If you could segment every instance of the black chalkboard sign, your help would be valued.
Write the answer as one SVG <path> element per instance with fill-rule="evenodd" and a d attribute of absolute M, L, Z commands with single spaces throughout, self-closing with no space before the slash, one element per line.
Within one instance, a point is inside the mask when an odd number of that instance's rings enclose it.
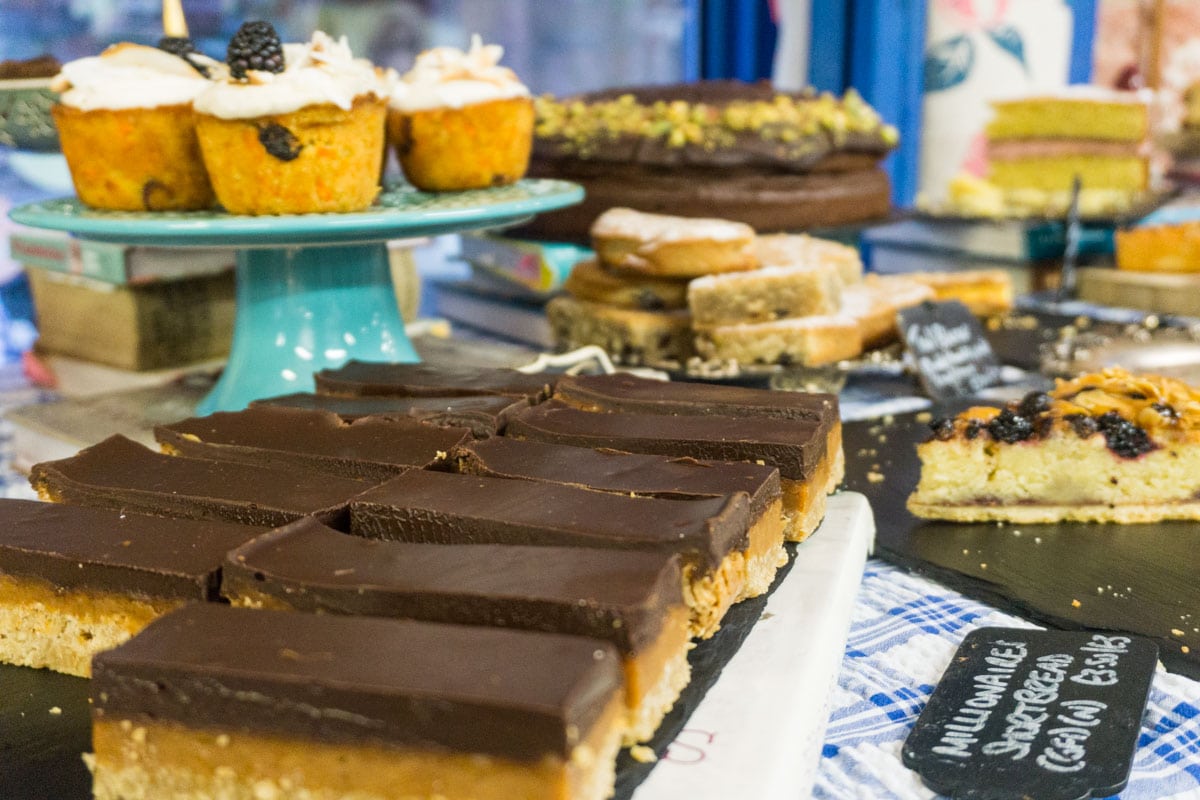
<path fill-rule="evenodd" d="M 915 363 L 922 384 L 928 395 L 937 402 L 969 396 L 1000 382 L 1000 365 L 978 321 L 962 303 L 956 301 L 938 302 L 927 302 L 899 311 L 898 320 L 900 333 Z"/>
<path fill-rule="evenodd" d="M 1082 800 L 1116 794 L 1127 783 L 1157 658 L 1157 646 L 1147 639 L 1106 632 L 1029 630 L 1016 628 L 981 628 L 967 635 L 903 746 L 903 760 L 934 791 L 959 800 Z"/>

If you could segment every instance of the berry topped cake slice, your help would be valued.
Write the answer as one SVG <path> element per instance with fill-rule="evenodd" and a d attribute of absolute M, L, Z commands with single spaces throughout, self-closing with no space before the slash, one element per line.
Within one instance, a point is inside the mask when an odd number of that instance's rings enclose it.
<path fill-rule="evenodd" d="M 1117 367 L 1058 383 L 1051 393 L 1034 392 L 1002 409 L 978 407 L 933 423 L 933 438 L 917 447 L 922 466 L 919 485 L 908 501 L 908 509 L 918 517 L 964 521 L 1008 521 L 1026 523 L 1081 521 L 1131 523 L 1173 519 L 1200 519 L 1200 391 L 1171 378 L 1135 375 Z"/>

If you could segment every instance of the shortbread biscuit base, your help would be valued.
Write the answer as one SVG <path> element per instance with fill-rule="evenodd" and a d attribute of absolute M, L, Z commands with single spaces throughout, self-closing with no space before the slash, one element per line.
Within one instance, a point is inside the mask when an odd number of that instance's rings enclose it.
<path fill-rule="evenodd" d="M 683 363 L 694 354 L 690 315 L 683 311 L 654 312 L 626 309 L 580 300 L 567 296 L 558 296 L 546 305 L 546 314 L 559 347 L 568 350 L 590 345 L 600 346 L 622 363 L 633 365 L 646 364 Z"/>
<path fill-rule="evenodd" d="M 735 361 L 742 365 L 767 364 L 818 366 L 858 356 L 863 348 L 859 322 L 848 316 L 837 314 L 787 319 L 770 322 L 721 326 L 697 332 L 695 348 L 704 359 L 719 361 Z"/>
<path fill-rule="evenodd" d="M 0 574 L 0 662 L 35 668 L 45 668 L 61 673 L 90 678 L 92 655 L 113 648 L 128 640 L 156 618 L 183 604 L 180 600 L 150 600 L 85 589 L 60 590 L 49 582 L 39 578 Z"/>
<path fill-rule="evenodd" d="M 533 764 L 479 754 L 397 748 L 368 743 L 346 744 L 236 730 L 201 729 L 161 720 L 96 718 L 93 725 L 93 754 L 86 758 L 93 773 L 93 792 L 96 800 L 260 800 L 264 798 L 318 800 L 503 800 L 518 797 L 535 797 L 550 800 L 602 800 L 613 793 L 615 763 L 625 719 L 622 702 L 617 698 L 605 711 L 584 743 L 576 747 L 570 761 L 548 756 Z"/>
<path fill-rule="evenodd" d="M 728 553 L 716 570 L 704 575 L 699 574 L 695 567 L 684 568 L 683 589 L 685 601 L 691 610 L 691 634 L 697 638 L 707 639 L 716 633 L 726 612 L 735 602 L 764 594 L 773 582 L 776 570 L 786 562 L 786 551 L 782 548 L 785 532 L 777 522 L 763 516 L 748 529 L 746 550 Z"/>
<path fill-rule="evenodd" d="M 801 266 L 776 266 L 741 272 L 706 276 L 692 280 L 688 286 L 687 301 L 696 329 L 837 313 L 841 306 L 842 280 L 835 266 L 827 263 Z"/>
<path fill-rule="evenodd" d="M 592 243 L 600 263 L 612 269 L 657 276 L 694 277 L 715 273 L 752 269 L 760 265 L 754 244 L 756 232 L 747 224 L 720 219 L 684 217 L 645 213 L 625 208 L 613 208 L 597 218 L 591 228 Z"/>
<path fill-rule="evenodd" d="M 575 265 L 564 284 L 564 289 L 568 294 L 577 299 L 616 307 L 646 311 L 678 310 L 687 308 L 688 280 L 615 273 L 605 269 L 594 259 L 587 259 Z"/>

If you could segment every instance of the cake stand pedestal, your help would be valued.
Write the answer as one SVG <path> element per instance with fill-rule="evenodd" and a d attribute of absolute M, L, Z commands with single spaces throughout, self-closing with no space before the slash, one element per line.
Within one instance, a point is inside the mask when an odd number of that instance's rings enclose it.
<path fill-rule="evenodd" d="M 371 209 L 357 213 L 251 217 L 212 212 L 114 212 L 89 209 L 73 198 L 28 204 L 9 212 L 15 222 L 35 227 L 66 231 L 79 237 L 124 244 L 163 247 L 237 247 L 236 316 L 230 357 L 218 383 L 197 409 L 197 414 L 238 410 L 263 397 L 312 390 L 315 370 L 338 367 L 350 359 L 397 362 L 420 361 L 403 328 L 392 281 L 385 242 L 390 239 L 418 237 L 513 224 L 540 212 L 579 203 L 584 193 L 577 185 L 555 180 L 524 180 L 510 186 L 474 191 L 438 194 L 420 192 L 408 186 L 389 187 Z"/>

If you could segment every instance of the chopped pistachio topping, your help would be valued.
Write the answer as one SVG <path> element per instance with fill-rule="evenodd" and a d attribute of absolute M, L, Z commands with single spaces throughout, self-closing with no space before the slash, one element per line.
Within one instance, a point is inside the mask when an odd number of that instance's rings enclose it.
<path fill-rule="evenodd" d="M 558 139 L 569 151 L 586 158 L 601 144 L 630 136 L 660 139 L 667 147 L 697 146 L 709 151 L 736 146 L 739 137 L 756 133 L 764 142 L 782 144 L 782 151 L 798 155 L 813 149 L 812 138 L 828 136 L 837 146 L 844 144 L 849 134 L 877 135 L 885 145 L 892 146 L 899 140 L 895 127 L 883 124 L 876 111 L 851 88 L 840 100 L 829 93 L 800 97 L 778 94 L 772 100 L 736 101 L 721 105 L 675 101 L 640 104 L 632 94 L 590 104 L 576 99 L 560 101 L 548 95 L 535 99 L 538 137 Z"/>

